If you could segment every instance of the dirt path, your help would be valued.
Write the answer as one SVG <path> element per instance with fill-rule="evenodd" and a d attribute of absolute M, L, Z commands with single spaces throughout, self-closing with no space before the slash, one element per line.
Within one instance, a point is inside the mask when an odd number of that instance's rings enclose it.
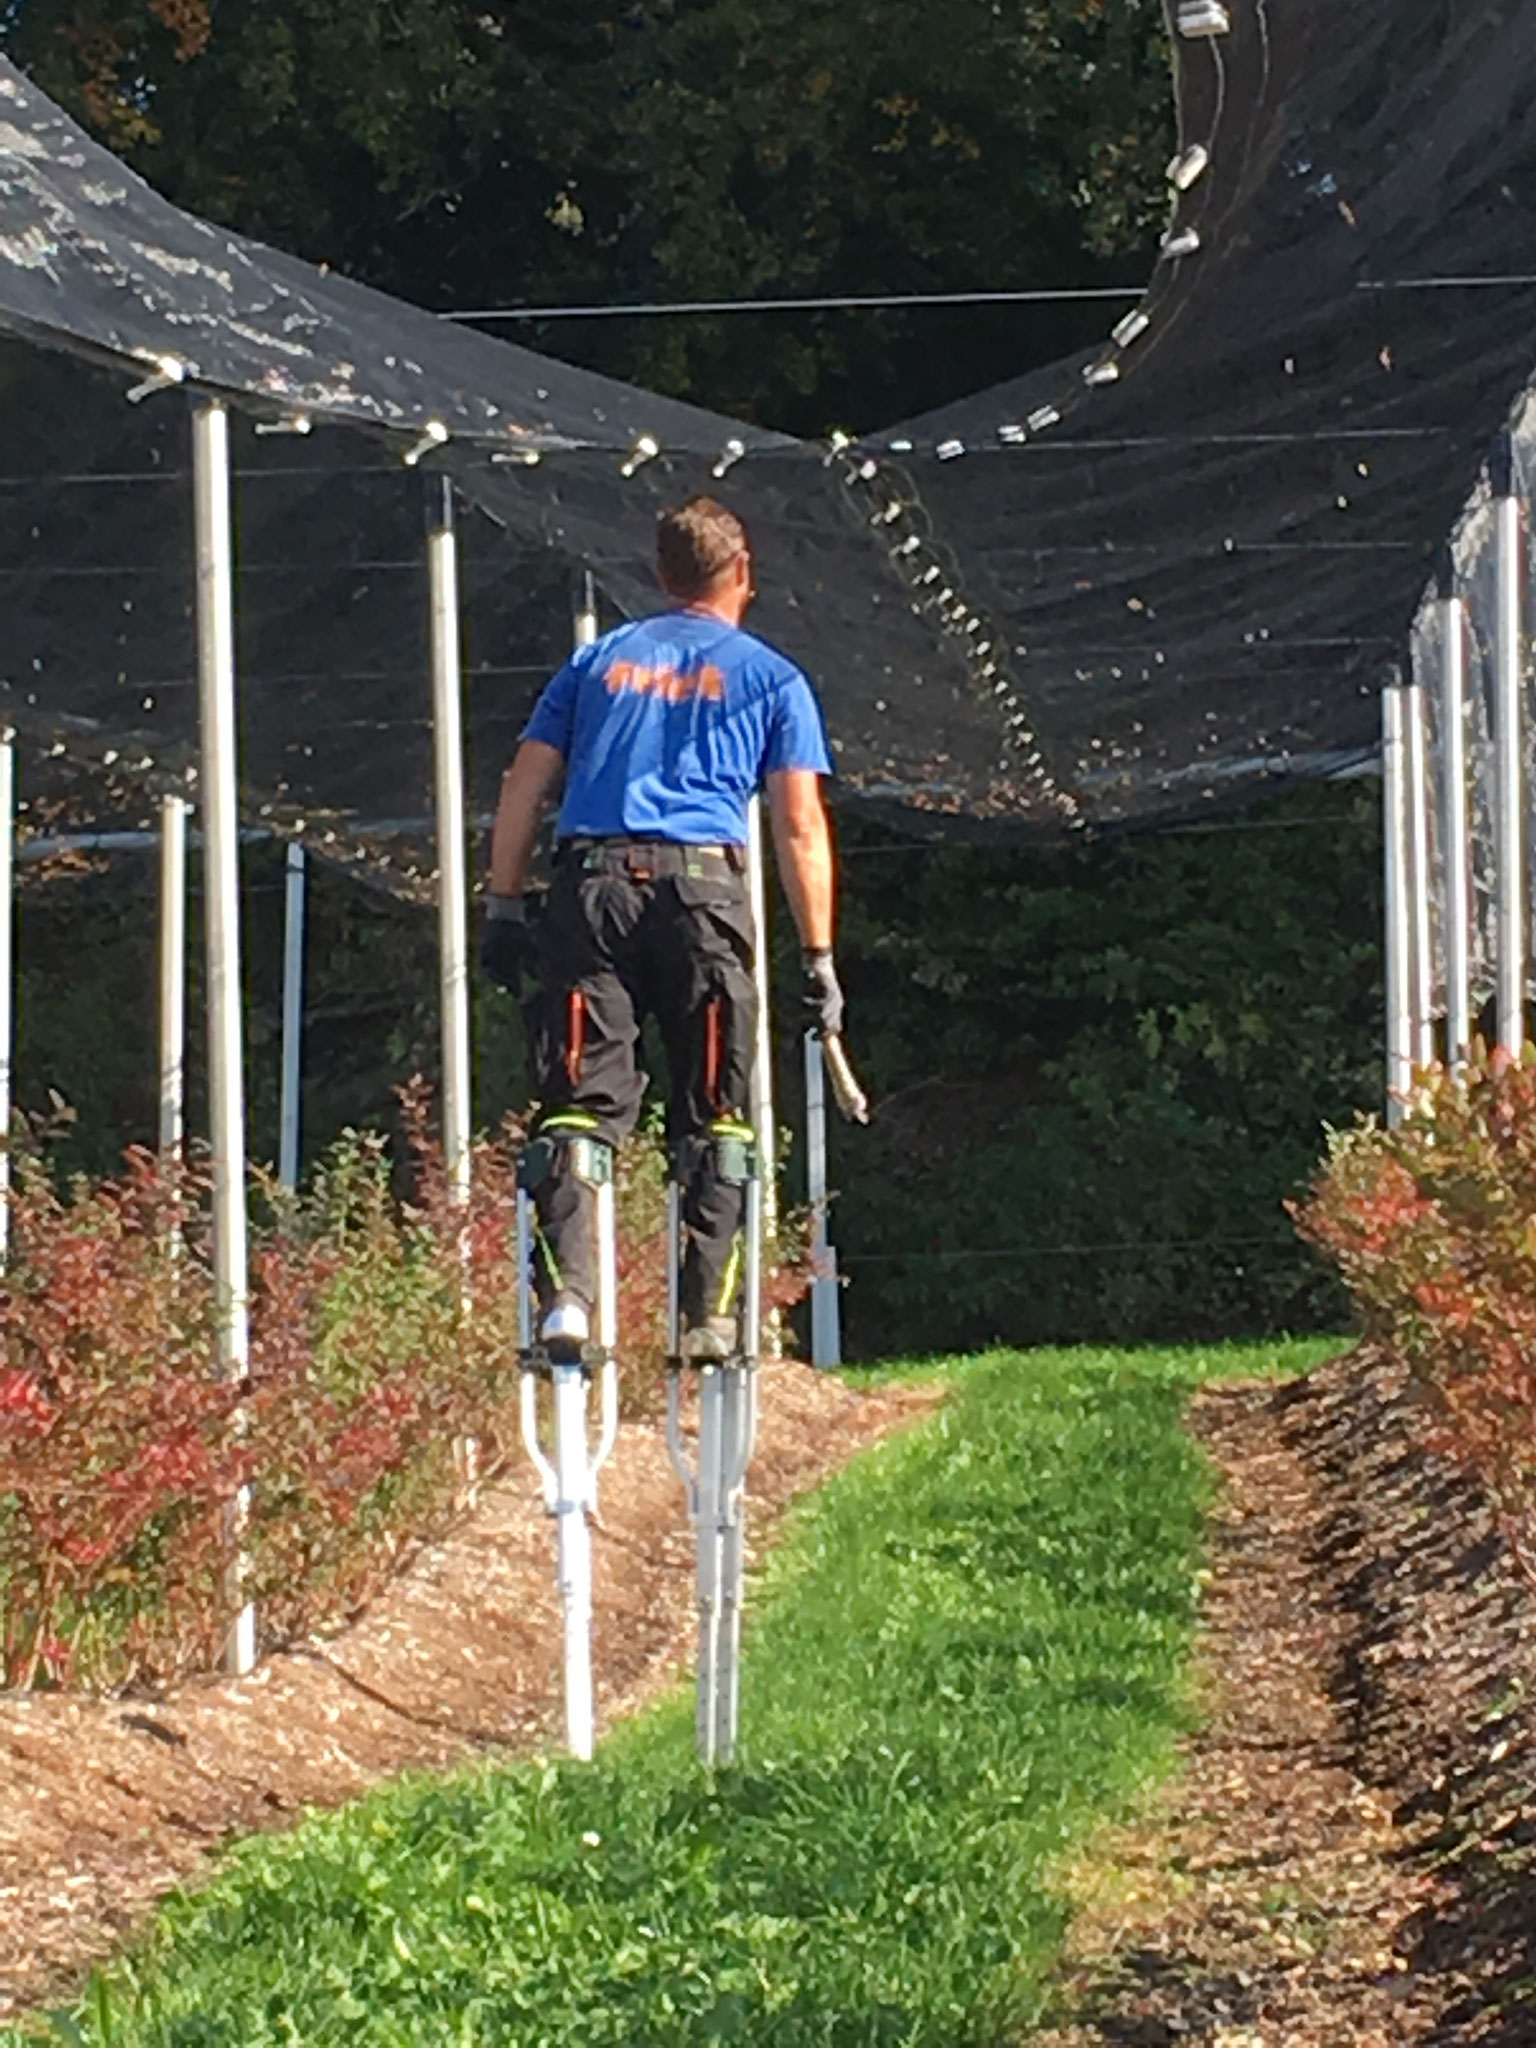
<path fill-rule="evenodd" d="M 1398 1375 L 1364 1355 L 1332 1365 L 1300 1385 L 1215 1388 L 1198 1401 L 1192 1422 L 1221 1470 L 1227 1491 L 1213 1533 L 1201 1669 L 1210 1720 L 1188 1746 L 1185 1769 L 1141 1825 L 1096 1844 L 1075 1880 L 1083 1901 L 1051 2024 L 1035 2048 L 1153 2048 L 1199 2041 L 1225 2048 L 1407 2048 L 1407 2044 L 1536 2044 L 1536 1606 L 1477 1495 L 1421 1449 L 1423 1423 Z"/>
<path fill-rule="evenodd" d="M 16 2013 L 114 1947 L 168 1888 L 199 1881 L 212 1854 L 229 1838 L 289 1821 L 308 1805 L 333 1806 L 402 1769 L 442 1767 L 491 1748 L 536 1748 L 558 1719 L 559 1626 L 550 1534 L 527 1468 L 486 1492 L 478 1512 L 415 1563 L 355 1625 L 323 1644 L 268 1659 L 250 1679 L 198 1681 L 161 1700 L 94 1701 L 72 1695 L 0 1695 L 0 2018 Z M 601 1722 L 632 1712 L 691 1659 L 692 1547 L 660 1428 L 629 1425 L 601 1482 L 602 1533 L 596 1547 L 594 1656 Z M 864 1396 L 798 1365 L 763 1368 L 761 1433 L 751 1475 L 750 1530 L 760 1546 L 784 1506 L 863 1448 L 933 1405 L 934 1389 L 891 1389 Z"/>

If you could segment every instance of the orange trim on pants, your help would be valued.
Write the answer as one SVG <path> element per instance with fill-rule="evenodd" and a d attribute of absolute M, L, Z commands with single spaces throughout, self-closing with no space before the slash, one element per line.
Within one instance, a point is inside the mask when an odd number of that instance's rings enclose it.
<path fill-rule="evenodd" d="M 583 993 L 579 990 L 572 990 L 568 997 L 567 1038 L 564 1064 L 568 1081 L 573 1088 L 579 1083 L 585 1048 L 586 1006 Z"/>

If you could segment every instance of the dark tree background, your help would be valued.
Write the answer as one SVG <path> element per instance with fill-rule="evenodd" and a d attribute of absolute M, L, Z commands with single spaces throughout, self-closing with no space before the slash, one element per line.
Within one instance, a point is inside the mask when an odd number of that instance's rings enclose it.
<path fill-rule="evenodd" d="M 171 198 L 199 212 L 437 309 L 912 292 L 1140 281 L 1167 210 L 1161 170 L 1171 147 L 1170 95 L 1158 0 L 666 0 L 482 0 L 11 0 L 2 33 L 9 53 Z M 503 332 L 658 389 L 803 432 L 876 425 L 1044 360 L 1101 332 L 1101 308 L 550 322 Z"/>
<path fill-rule="evenodd" d="M 1141 280 L 1165 216 L 1172 119 L 1160 5 L 1147 0 L 564 0 L 11 0 L 0 21 L 7 51 L 165 193 L 192 209 L 438 309 L 1071 286 Z M 1057 852 L 915 847 L 872 822 L 844 814 L 845 960 L 856 1048 L 885 1107 L 872 1133 L 840 1135 L 835 1159 L 852 1341 L 864 1354 L 1011 1338 L 1204 1336 L 1336 1318 L 1341 1302 L 1291 1237 L 1280 1206 L 1310 1168 L 1321 1130 L 1379 1091 L 1377 799 L 1371 784 L 1315 791 L 1203 828 Z M 498 327 L 508 337 L 704 404 L 806 433 L 884 423 L 1092 341 L 1106 317 L 1093 305 L 548 321 Z M 60 1164 L 95 1167 L 153 1128 L 151 878 L 120 865 L 111 875 L 24 894 L 21 1090 L 34 1109 L 53 1087 L 80 1111 Z M 306 1131 L 312 1149 L 345 1123 L 389 1118 L 392 1086 L 435 1061 L 435 954 L 428 920 L 323 877 L 313 899 Z M 259 857 L 249 864 L 250 1089 L 258 1150 L 275 1147 L 280 875 Z M 516 1021 L 493 991 L 480 992 L 477 1030 L 481 1114 L 489 1121 L 525 1094 Z M 792 1109 L 798 1050 L 787 1037 L 781 1067 Z"/>

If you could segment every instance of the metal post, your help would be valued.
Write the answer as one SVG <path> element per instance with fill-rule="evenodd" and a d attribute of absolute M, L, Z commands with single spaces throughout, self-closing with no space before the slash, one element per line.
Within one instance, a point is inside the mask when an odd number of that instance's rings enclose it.
<path fill-rule="evenodd" d="M 0 727 L 0 1272 L 5 1268 L 9 1250 L 10 1228 L 12 1081 L 15 1000 L 14 935 L 15 834 L 16 809 L 15 734 L 9 727 Z"/>
<path fill-rule="evenodd" d="M 1433 968 L 1430 864 L 1432 793 L 1428 764 L 1427 710 L 1424 689 L 1416 680 L 1404 687 L 1405 764 L 1408 817 L 1408 871 L 1411 941 L 1410 1004 L 1412 1017 L 1411 1048 L 1414 1068 L 1427 1068 L 1434 1056 L 1433 1019 Z"/>
<path fill-rule="evenodd" d="M 439 935 L 445 1161 L 454 1200 L 464 1204 L 470 1196 L 471 1106 L 465 804 L 463 786 L 462 692 L 457 561 L 452 486 L 446 478 L 428 477 L 427 545 L 430 598 L 431 661 L 439 894 Z"/>
<path fill-rule="evenodd" d="M 580 574 L 573 614 L 573 643 L 578 648 L 593 644 L 598 637 L 598 623 L 595 584 L 591 570 L 583 570 Z"/>
<path fill-rule="evenodd" d="M 764 1239 L 771 1245 L 777 1234 L 776 1132 L 772 1078 L 772 1044 L 769 997 L 770 972 L 762 799 L 754 796 L 749 811 L 748 862 L 749 893 L 754 933 L 754 977 L 757 999 L 757 1021 L 749 1095 L 751 1121 L 757 1137 L 758 1170 L 761 1180 Z"/>
<path fill-rule="evenodd" d="M 840 1365 L 840 1305 L 835 1250 L 830 1241 L 827 1176 L 825 1063 L 820 1035 L 813 1031 L 806 1033 L 804 1043 L 807 1128 L 807 1187 L 811 1219 L 810 1255 L 816 1276 L 811 1285 L 810 1306 L 812 1364 L 821 1369 Z"/>
<path fill-rule="evenodd" d="M 1496 445 L 1491 467 L 1495 502 L 1496 583 L 1494 740 L 1496 797 L 1495 835 L 1496 843 L 1497 1025 L 1499 1045 L 1517 1056 L 1523 1044 L 1526 943 L 1524 923 L 1522 705 L 1521 507 L 1513 489 L 1511 437 L 1504 433 Z"/>
<path fill-rule="evenodd" d="M 1441 587 L 1440 618 L 1441 849 L 1447 1057 L 1452 1066 L 1462 1066 L 1469 1056 L 1472 1033 L 1470 980 L 1471 976 L 1472 884 L 1467 789 L 1466 678 L 1466 616 L 1464 602 L 1451 592 L 1448 574 Z"/>
<path fill-rule="evenodd" d="M 202 799 L 214 1261 L 219 1371 L 228 1378 L 244 1378 L 248 1361 L 248 1272 L 240 960 L 233 570 L 228 412 L 222 402 L 200 398 L 194 408 L 192 433 L 197 589 L 197 625 Z M 256 1652 L 254 1607 L 238 1597 L 238 1558 L 230 1574 L 236 1614 L 226 1646 L 226 1663 L 237 1674 L 252 1669 Z M 236 1544 L 247 1506 L 242 1499 L 231 1519 L 231 1538 Z"/>
<path fill-rule="evenodd" d="M 186 992 L 187 825 L 189 804 L 179 796 L 165 795 L 160 804 L 158 933 L 159 1037 L 159 1149 L 166 1162 L 180 1158 L 184 1136 Z"/>
<path fill-rule="evenodd" d="M 1409 910 L 1409 864 L 1404 696 L 1401 684 L 1388 684 L 1382 692 L 1383 826 L 1384 850 L 1387 1114 L 1389 1125 L 1400 1122 L 1411 1084 L 1412 1060 L 1411 970 L 1412 938 Z"/>
<path fill-rule="evenodd" d="M 301 1097 L 304 1012 L 306 898 L 306 860 L 303 845 L 291 840 L 286 853 L 278 1179 L 285 1188 L 296 1189 L 299 1176 L 301 1140 Z"/>

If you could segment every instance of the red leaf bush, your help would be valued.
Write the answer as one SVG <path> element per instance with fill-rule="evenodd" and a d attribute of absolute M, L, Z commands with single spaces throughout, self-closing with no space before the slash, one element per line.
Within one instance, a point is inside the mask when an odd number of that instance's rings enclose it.
<path fill-rule="evenodd" d="M 1337 1264 L 1371 1335 L 1385 1342 L 1410 1370 L 1426 1396 L 1435 1444 L 1475 1474 L 1490 1496 L 1521 1561 L 1531 1560 L 1536 1532 L 1536 1068 L 1529 1048 L 1524 1062 L 1478 1051 L 1464 1079 L 1434 1067 L 1420 1075 L 1400 1125 L 1385 1130 L 1372 1118 L 1330 1138 L 1329 1153 L 1306 1200 L 1292 1209 L 1301 1233 Z"/>
<path fill-rule="evenodd" d="M 373 1133 L 344 1133 L 297 1197 L 257 1173 L 250 1267 L 249 1377 L 235 1386 L 215 1378 L 216 1318 L 207 1239 L 207 1170 L 130 1151 L 120 1176 L 58 1192 L 36 1154 L 17 1155 L 10 1266 L 0 1283 L 0 1683 L 161 1684 L 216 1660 L 230 1617 L 231 1503 L 241 1496 L 242 1595 L 256 1602 L 265 1643 L 334 1627 L 371 1595 L 412 1546 L 441 1532 L 463 1496 L 455 1445 L 472 1436 L 486 1477 L 516 1455 L 517 1305 L 513 1254 L 518 1128 L 475 1144 L 468 1207 L 455 1206 L 426 1088 L 415 1082 L 401 1097 L 411 1199 L 396 1198 L 386 1141 Z M 618 1185 L 622 1399 L 630 1412 L 654 1403 L 665 1355 L 665 1158 L 654 1133 L 625 1150 Z M 804 1289 L 793 1267 L 772 1279 L 769 1300 L 786 1303 Z"/>

